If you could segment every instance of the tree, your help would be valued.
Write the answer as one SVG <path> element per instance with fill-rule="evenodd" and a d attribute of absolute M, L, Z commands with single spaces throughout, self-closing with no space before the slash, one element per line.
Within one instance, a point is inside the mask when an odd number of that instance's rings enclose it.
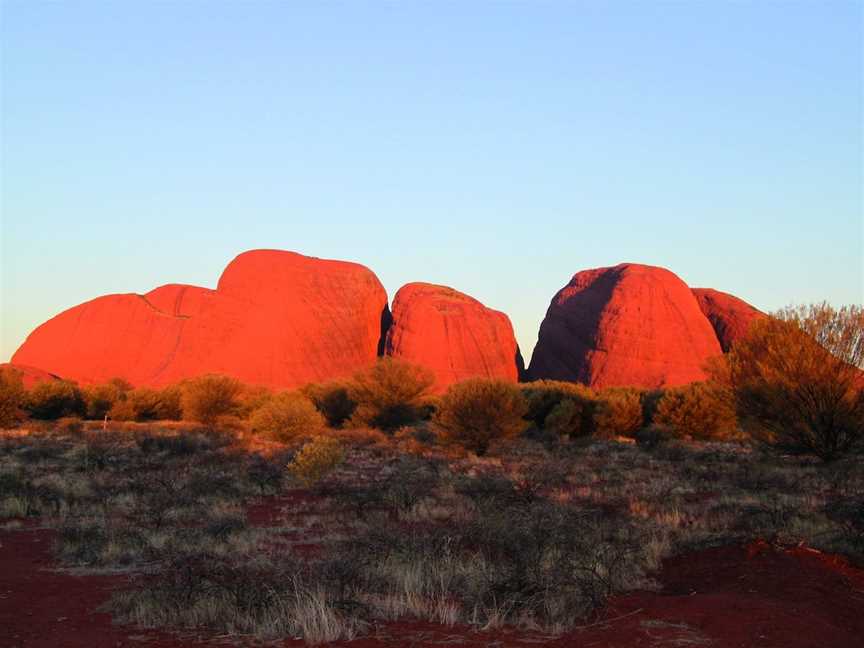
<path fill-rule="evenodd" d="M 716 381 L 728 384 L 743 424 L 757 440 L 784 451 L 815 455 L 826 461 L 831 461 L 847 453 L 860 443 L 864 434 L 864 375 L 861 370 L 864 353 L 864 308 L 853 306 L 835 309 L 824 303 L 783 309 L 773 316 L 754 323 L 748 336 L 736 342 L 727 357 L 726 366 L 708 367 Z"/>
<path fill-rule="evenodd" d="M 486 454 L 491 441 L 513 437 L 521 433 L 528 426 L 524 416 L 528 410 L 526 401 L 517 385 L 500 379 L 490 379 L 476 378 L 453 384 L 443 396 L 435 420 L 443 428 L 445 438 L 458 443 L 480 455 Z"/>

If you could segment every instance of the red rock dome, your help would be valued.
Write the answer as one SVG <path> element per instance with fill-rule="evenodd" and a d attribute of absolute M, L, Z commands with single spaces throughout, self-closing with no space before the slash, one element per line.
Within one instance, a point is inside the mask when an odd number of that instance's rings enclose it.
<path fill-rule="evenodd" d="M 319 259 L 285 251 L 257 250 L 240 254 L 225 269 L 216 290 L 172 284 L 155 289 L 146 295 L 126 294 L 103 296 L 65 311 L 35 329 L 12 358 L 13 363 L 31 365 L 86 385 L 121 376 L 136 385 L 159 385 L 210 372 L 226 373 L 246 382 L 284 388 L 346 375 L 375 361 L 379 349 L 382 315 L 387 312 L 387 295 L 375 274 L 360 264 Z"/>
<path fill-rule="evenodd" d="M 50 382 L 60 380 L 60 377 L 34 367 L 21 365 L 17 365 L 10 363 L 0 363 L 0 369 L 10 369 L 16 372 L 20 377 L 25 389 L 30 389 L 35 385 L 42 382 Z"/>
<path fill-rule="evenodd" d="M 691 290 L 696 297 L 702 311 L 711 323 L 719 340 L 723 351 L 727 352 L 735 341 L 746 334 L 750 325 L 754 320 L 765 316 L 765 314 L 744 301 L 730 294 L 711 289 L 695 288 Z"/>
<path fill-rule="evenodd" d="M 503 313 L 486 307 L 476 299 L 448 287 L 423 283 L 411 283 L 400 288 L 393 301 L 392 314 L 393 322 L 386 339 L 386 354 L 429 367 L 434 371 L 436 378 L 436 390 L 441 391 L 451 384 L 472 377 L 501 378 L 514 381 L 518 380 L 521 362 L 521 358 L 509 318 Z"/>
<path fill-rule="evenodd" d="M 530 378 L 578 381 L 598 388 L 629 385 L 650 388 L 679 385 L 706 378 L 702 368 L 707 358 L 721 354 L 721 348 L 713 329 L 688 286 L 672 272 L 658 267 L 634 264 L 621 265 L 578 272 L 554 297 L 543 320 L 529 370 Z"/>

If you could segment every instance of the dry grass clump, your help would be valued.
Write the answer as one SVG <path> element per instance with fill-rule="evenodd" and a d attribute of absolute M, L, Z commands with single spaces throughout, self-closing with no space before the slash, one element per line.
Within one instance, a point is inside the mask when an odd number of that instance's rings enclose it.
<path fill-rule="evenodd" d="M 318 436 L 302 446 L 288 467 L 290 474 L 296 479 L 306 486 L 311 486 L 319 481 L 345 460 L 345 454 L 340 440 L 327 436 Z"/>
<path fill-rule="evenodd" d="M 15 426 L 21 418 L 26 395 L 20 373 L 11 367 L 0 367 L 0 429 L 11 427 Z"/>
<path fill-rule="evenodd" d="M 221 416 L 233 414 L 237 411 L 242 390 L 242 384 L 236 379 L 228 376 L 209 374 L 183 382 L 181 386 L 181 405 L 183 418 L 207 424 L 212 424 Z"/>
<path fill-rule="evenodd" d="M 281 442 L 289 442 L 304 436 L 315 436 L 323 430 L 326 424 L 325 419 L 309 399 L 303 393 L 296 391 L 285 391 L 273 396 L 252 413 L 250 420 L 250 425 L 253 431 L 265 434 L 273 440 Z"/>
<path fill-rule="evenodd" d="M 517 385 L 507 381 L 477 378 L 451 385 L 440 401 L 439 407 L 434 420 L 444 431 L 444 438 L 461 445 L 479 455 L 484 455 L 493 441 L 515 437 L 523 431 L 527 424 L 523 417 L 527 411 L 527 404 Z"/>
<path fill-rule="evenodd" d="M 669 428 L 679 437 L 687 436 L 699 440 L 719 440 L 735 438 L 737 431 L 737 421 L 734 409 L 726 393 L 713 383 L 698 382 L 685 386 L 668 389 L 661 396 L 654 412 L 653 420 L 655 424 Z"/>
<path fill-rule="evenodd" d="M 356 427 L 368 426 L 391 432 L 429 416 L 429 392 L 434 382 L 434 375 L 428 368 L 389 357 L 380 359 L 376 364 L 355 374 L 347 388 L 349 398 L 357 405 L 351 417 L 351 426 Z"/>

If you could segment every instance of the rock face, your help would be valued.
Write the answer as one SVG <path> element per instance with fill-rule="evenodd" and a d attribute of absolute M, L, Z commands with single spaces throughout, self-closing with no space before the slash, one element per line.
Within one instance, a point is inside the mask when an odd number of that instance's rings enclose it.
<path fill-rule="evenodd" d="M 765 316 L 765 314 L 744 301 L 730 294 L 711 289 L 695 288 L 691 291 L 696 297 L 703 314 L 707 317 L 714 329 L 724 352 L 728 352 L 734 342 L 747 333 L 750 325 L 754 320 Z"/>
<path fill-rule="evenodd" d="M 688 286 L 672 272 L 661 268 L 635 264 L 621 265 L 578 272 L 554 297 L 543 320 L 529 370 L 529 377 L 576 381 L 598 388 L 629 385 L 650 388 L 679 385 L 706 378 L 702 367 L 707 358 L 721 354 L 721 347 L 713 329 Z"/>
<path fill-rule="evenodd" d="M 392 310 L 393 323 L 387 335 L 385 354 L 432 368 L 436 377 L 435 391 L 443 391 L 450 384 L 472 377 L 500 378 L 513 381 L 518 380 L 522 361 L 509 318 L 504 313 L 488 308 L 475 299 L 449 287 L 424 283 L 411 283 L 401 287 L 394 298 Z"/>
<path fill-rule="evenodd" d="M 35 385 L 42 382 L 52 382 L 61 379 L 59 377 L 35 367 L 18 365 L 10 363 L 0 363 L 0 369 L 4 369 L 8 368 L 14 370 L 20 377 L 25 389 L 30 389 Z"/>
<path fill-rule="evenodd" d="M 86 385 L 122 376 L 135 385 L 161 385 L 209 372 L 224 373 L 249 383 L 284 388 L 346 375 L 375 361 L 380 346 L 382 319 L 388 314 L 386 292 L 374 273 L 360 264 L 319 259 L 285 251 L 255 250 L 238 255 L 223 272 L 216 290 L 173 284 L 160 287 L 144 295 L 124 294 L 104 296 L 69 309 L 35 329 L 11 359 L 15 364 L 31 365 Z"/>

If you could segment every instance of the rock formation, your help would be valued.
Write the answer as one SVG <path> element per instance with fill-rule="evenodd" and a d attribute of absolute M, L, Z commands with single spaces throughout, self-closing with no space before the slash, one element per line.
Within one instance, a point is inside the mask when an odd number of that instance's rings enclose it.
<path fill-rule="evenodd" d="M 752 321 L 765 316 L 765 314 L 744 301 L 730 294 L 711 289 L 695 288 L 691 290 L 696 297 L 702 311 L 712 325 L 718 338 L 723 351 L 728 352 L 734 342 L 746 334 Z"/>
<path fill-rule="evenodd" d="M 521 358 L 510 321 L 504 313 L 488 308 L 474 298 L 448 287 L 424 283 L 410 283 L 399 289 L 393 301 L 392 312 L 393 323 L 386 337 L 385 354 L 432 368 L 436 377 L 435 391 L 442 391 L 450 384 L 472 377 L 502 378 L 516 382 L 521 368 Z"/>
<path fill-rule="evenodd" d="M 0 363 L 0 369 L 10 369 L 16 372 L 20 377 L 23 385 L 25 389 L 30 389 L 35 385 L 42 382 L 48 382 L 60 380 L 60 377 L 34 367 L 23 365 L 17 365 L 10 363 Z"/>
<path fill-rule="evenodd" d="M 346 375 L 375 361 L 378 354 L 382 320 L 387 313 L 387 295 L 373 272 L 359 264 L 319 259 L 285 251 L 255 250 L 237 256 L 224 271 L 215 290 L 174 284 L 160 287 L 144 295 L 124 294 L 104 296 L 69 309 L 36 328 L 13 356 L 12 363 L 32 366 L 86 384 L 122 377 L 137 385 L 161 385 L 209 372 L 229 374 L 249 383 L 284 388 Z"/>
<path fill-rule="evenodd" d="M 529 370 L 529 377 L 577 381 L 599 388 L 630 385 L 649 388 L 679 385 L 706 378 L 702 368 L 707 358 L 721 354 L 721 348 L 711 324 L 702 312 L 695 296 L 684 282 L 670 271 L 656 267 L 634 264 L 621 265 L 578 272 L 554 297 L 543 320 Z"/>

